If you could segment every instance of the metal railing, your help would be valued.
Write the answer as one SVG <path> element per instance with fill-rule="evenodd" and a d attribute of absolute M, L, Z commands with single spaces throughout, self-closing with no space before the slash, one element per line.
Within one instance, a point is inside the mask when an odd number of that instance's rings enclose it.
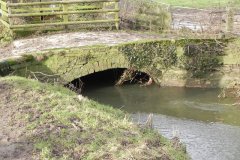
<path fill-rule="evenodd" d="M 0 0 L 1 11 L 1 15 L 0 22 L 7 27 L 14 30 L 24 29 L 24 30 L 37 28 L 38 27 L 48 27 L 63 26 L 67 27 L 70 25 L 93 24 L 111 24 L 119 30 L 119 0 L 67 0 L 69 1 L 64 0 L 58 1 L 32 2 L 23 3 L 23 2 L 12 3 L 9 1 Z"/>

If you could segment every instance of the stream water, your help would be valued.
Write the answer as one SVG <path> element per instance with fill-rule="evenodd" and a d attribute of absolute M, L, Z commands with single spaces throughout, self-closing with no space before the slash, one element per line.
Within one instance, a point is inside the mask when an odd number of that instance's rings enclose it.
<path fill-rule="evenodd" d="M 188 153 L 193 160 L 236 160 L 240 159 L 240 108 L 231 105 L 234 103 L 234 99 L 219 99 L 218 95 L 220 91 L 217 89 L 182 88 L 159 88 L 158 86 L 142 87 L 138 85 L 126 85 L 121 87 L 106 86 L 90 89 L 84 92 L 84 95 L 101 103 L 108 104 L 126 111 L 132 114 L 133 121 L 137 123 L 144 123 L 150 113 L 154 113 L 153 122 L 154 128 L 160 132 L 164 136 L 168 138 L 173 138 L 173 136 L 178 136 L 182 142 L 186 145 Z"/>

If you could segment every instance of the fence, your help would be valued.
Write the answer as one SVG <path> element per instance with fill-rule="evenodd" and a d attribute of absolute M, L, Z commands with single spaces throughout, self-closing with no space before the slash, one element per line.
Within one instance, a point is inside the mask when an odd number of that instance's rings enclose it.
<path fill-rule="evenodd" d="M 230 7 L 232 6 L 222 6 L 202 9 L 198 8 L 194 8 L 178 6 L 174 6 L 167 4 L 162 3 L 155 0 L 130 0 L 121 0 L 120 3 L 121 12 L 120 10 L 121 23 L 121 27 L 132 29 L 145 29 L 151 31 L 166 31 L 183 34 L 187 33 L 191 34 L 193 33 L 210 35 L 209 34 L 225 35 L 225 33 L 240 33 L 240 14 L 238 6 Z"/>
<path fill-rule="evenodd" d="M 46 28 L 60 26 L 64 26 L 64 27 L 85 25 L 106 24 L 110 26 L 115 26 L 118 30 L 119 26 L 119 5 L 118 7 L 119 0 L 73 0 L 75 1 L 67 0 L 55 1 L 35 2 L 21 2 L 13 3 L 9 1 L 0 0 L 1 9 L 0 10 L 2 14 L 0 21 L 3 24 L 7 27 L 14 30 L 25 30 L 39 28 L 37 27 Z"/>

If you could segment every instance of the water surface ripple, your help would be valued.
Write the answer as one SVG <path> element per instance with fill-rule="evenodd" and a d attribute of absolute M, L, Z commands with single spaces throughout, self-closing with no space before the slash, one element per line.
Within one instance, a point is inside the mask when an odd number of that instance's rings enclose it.
<path fill-rule="evenodd" d="M 144 123 L 150 113 L 154 114 L 153 122 L 154 127 L 164 136 L 168 138 L 172 138 L 176 135 L 179 136 L 181 141 L 186 144 L 188 153 L 193 160 L 240 160 L 240 108 L 231 105 L 236 101 L 233 99 L 221 99 L 217 98 L 220 91 L 216 89 L 178 88 L 170 87 L 172 88 L 160 88 L 156 86 L 147 87 L 147 88 L 136 85 L 129 85 L 121 87 L 108 86 L 90 89 L 85 92 L 85 96 L 105 104 L 108 104 L 126 111 L 132 114 L 133 121 L 137 123 Z"/>

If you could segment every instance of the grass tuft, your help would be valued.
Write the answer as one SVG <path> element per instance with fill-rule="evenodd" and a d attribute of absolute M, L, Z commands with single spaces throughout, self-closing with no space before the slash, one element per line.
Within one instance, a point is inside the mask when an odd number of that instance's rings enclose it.
<path fill-rule="evenodd" d="M 169 4 L 173 6 L 185 7 L 202 8 L 212 8 L 225 7 L 230 4 L 230 1 L 232 4 L 234 0 L 155 0 L 155 1 L 164 3 Z"/>

